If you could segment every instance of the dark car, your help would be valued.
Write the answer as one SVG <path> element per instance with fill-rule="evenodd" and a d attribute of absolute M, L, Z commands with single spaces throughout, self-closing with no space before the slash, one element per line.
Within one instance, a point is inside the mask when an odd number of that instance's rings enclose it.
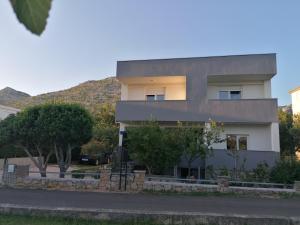
<path fill-rule="evenodd" d="M 80 164 L 85 164 L 94 165 L 107 164 L 109 161 L 109 154 L 105 153 L 103 154 L 89 155 L 87 154 L 81 155 L 79 161 Z"/>

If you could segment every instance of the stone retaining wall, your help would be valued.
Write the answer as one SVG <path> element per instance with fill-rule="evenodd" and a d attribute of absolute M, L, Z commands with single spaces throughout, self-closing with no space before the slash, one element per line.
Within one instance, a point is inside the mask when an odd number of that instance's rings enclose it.
<path fill-rule="evenodd" d="M 121 186 L 120 183 L 120 174 L 112 174 L 110 169 L 100 169 L 100 179 L 87 179 L 65 178 L 32 177 L 29 176 L 29 166 L 25 166 L 13 165 L 15 169 L 12 171 L 8 170 L 9 165 L 7 165 L 4 171 L 3 178 L 3 185 L 15 188 L 42 189 L 58 190 L 77 191 L 85 191 L 106 192 L 115 191 L 138 192 L 143 191 L 145 175 L 145 171 L 135 171 L 132 173 L 127 174 L 127 180 L 123 175 L 121 181 Z"/>
<path fill-rule="evenodd" d="M 276 198 L 281 196 L 283 194 L 291 195 L 297 192 L 293 189 L 266 188 L 231 187 L 226 185 L 224 186 L 223 180 L 217 185 L 192 184 L 173 182 L 168 182 L 150 181 L 146 181 L 144 185 L 144 190 L 152 192 L 180 192 L 184 193 L 193 192 L 215 192 L 228 193 L 239 194 L 248 196 L 263 197 L 272 197 Z"/>

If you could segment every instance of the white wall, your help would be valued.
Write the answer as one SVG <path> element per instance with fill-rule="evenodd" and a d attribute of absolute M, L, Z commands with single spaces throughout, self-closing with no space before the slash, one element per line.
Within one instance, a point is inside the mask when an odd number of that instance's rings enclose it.
<path fill-rule="evenodd" d="M 162 91 L 163 89 L 165 93 L 165 100 L 185 100 L 186 98 L 186 91 L 185 84 L 157 84 L 153 85 L 149 84 L 133 84 L 131 85 L 127 85 L 127 88 L 124 88 L 120 91 L 122 92 L 121 96 L 121 100 L 145 100 L 146 93 L 147 94 L 163 94 Z"/>
<path fill-rule="evenodd" d="M 278 151 L 278 149 L 276 146 L 276 150 L 274 146 L 276 145 L 274 138 L 274 144 L 272 144 L 271 131 L 271 125 L 225 125 L 224 128 L 224 132 L 222 132 L 222 138 L 226 139 L 226 135 L 228 134 L 247 135 L 248 137 L 247 142 L 248 140 L 248 150 L 261 151 Z M 214 143 L 213 148 L 218 149 L 225 149 L 227 148 L 226 144 L 226 140 L 225 142 L 219 144 L 215 144 Z"/>
<path fill-rule="evenodd" d="M 300 113 L 300 90 L 296 90 L 298 91 L 295 91 L 291 93 L 292 101 L 292 106 L 293 114 L 295 115 Z"/>
<path fill-rule="evenodd" d="M 226 83 L 228 84 L 220 83 L 209 83 L 208 86 L 207 98 L 210 99 L 219 99 L 219 91 L 231 91 L 229 90 L 236 91 L 241 91 L 241 98 L 244 99 L 256 99 L 267 98 L 271 98 L 271 89 L 270 82 L 266 81 L 268 82 L 251 82 L 231 83 Z"/>

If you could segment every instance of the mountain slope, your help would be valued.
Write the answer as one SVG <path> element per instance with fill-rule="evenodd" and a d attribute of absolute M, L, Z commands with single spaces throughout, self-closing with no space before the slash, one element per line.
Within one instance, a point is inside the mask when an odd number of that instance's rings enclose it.
<path fill-rule="evenodd" d="M 88 109 L 93 113 L 104 103 L 110 103 L 115 104 L 120 98 L 120 84 L 115 77 L 110 77 L 102 80 L 92 81 L 88 81 L 71 88 L 65 90 L 43 94 L 31 97 L 24 98 L 20 100 L 19 99 L 15 100 L 7 101 L 6 105 L 22 109 L 26 107 L 40 104 L 53 102 L 74 103 L 78 103 L 82 105 Z M 0 100 L 1 103 L 1 97 Z"/>
<path fill-rule="evenodd" d="M 9 87 L 7 87 L 1 90 L 0 91 L 0 104 L 4 105 L 8 105 L 11 103 L 9 102 L 17 101 L 21 101 L 25 99 L 30 97 L 31 96 L 26 93 L 15 90 Z"/>

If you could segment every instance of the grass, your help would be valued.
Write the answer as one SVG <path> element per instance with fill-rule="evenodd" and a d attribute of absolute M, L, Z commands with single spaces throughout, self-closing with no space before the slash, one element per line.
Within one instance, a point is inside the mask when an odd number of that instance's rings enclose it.
<path fill-rule="evenodd" d="M 143 221 L 137 222 L 133 221 L 125 222 L 119 222 L 101 221 L 82 219 L 69 218 L 53 217 L 30 216 L 6 215 L 1 215 L 0 213 L 0 225 L 159 225 L 148 221 Z"/>

